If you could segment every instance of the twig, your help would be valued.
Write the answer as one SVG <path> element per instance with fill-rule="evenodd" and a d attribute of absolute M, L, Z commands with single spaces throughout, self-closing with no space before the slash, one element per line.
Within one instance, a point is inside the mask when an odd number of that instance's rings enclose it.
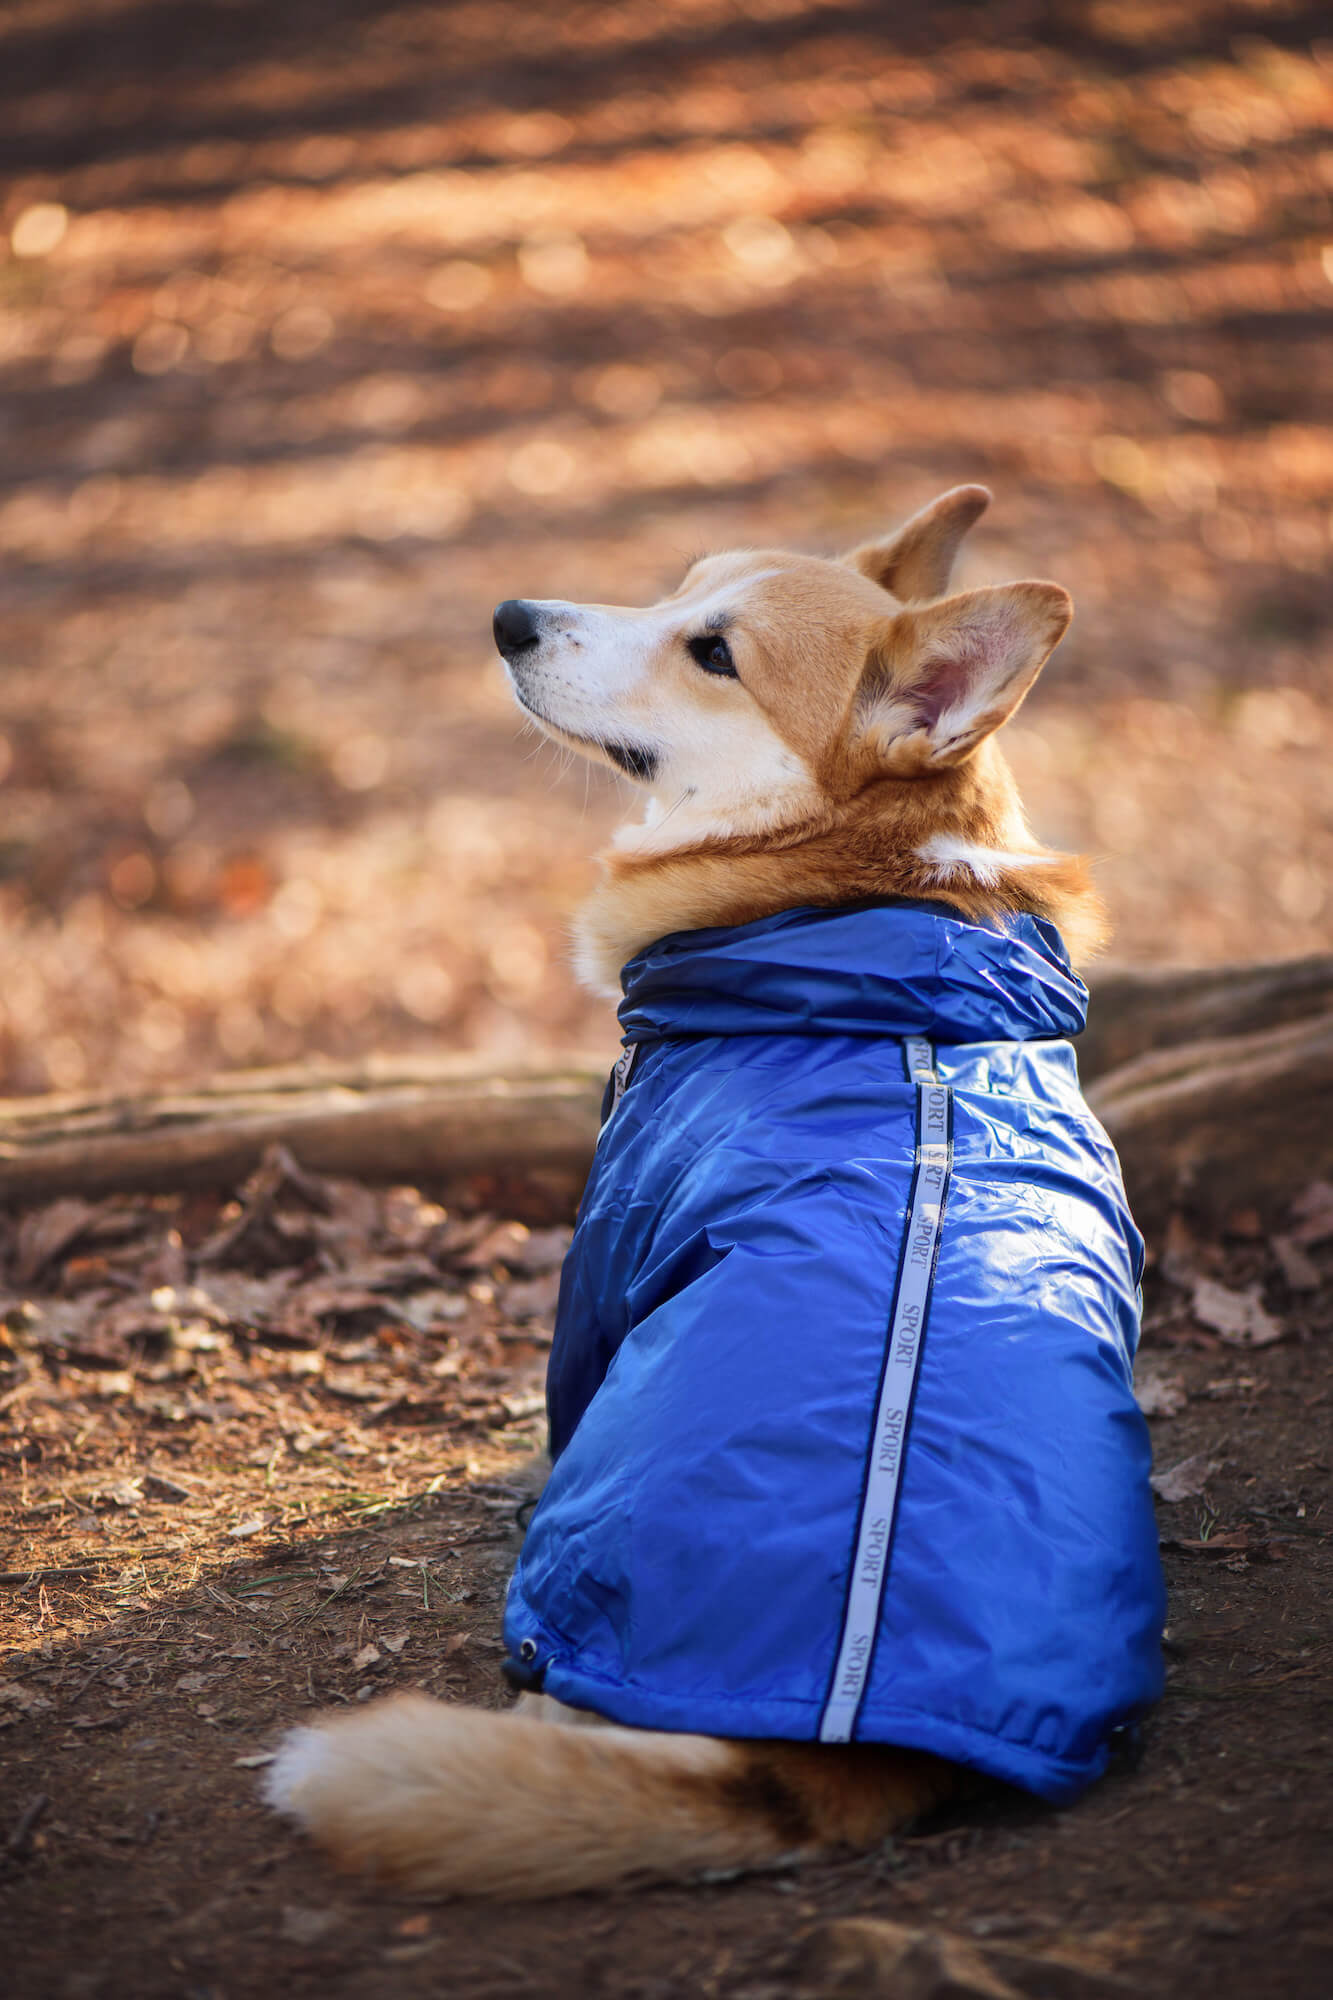
<path fill-rule="evenodd" d="M 154 1560 L 165 1560 L 177 1551 L 159 1551 L 90 1558 L 81 1563 L 67 1566 L 48 1567 L 39 1565 L 29 1569 L 0 1572 L 0 1586 L 21 1586 L 49 1581 L 78 1580 L 100 1575 L 106 1569 Z"/>
<path fill-rule="evenodd" d="M 30 1850 L 33 1831 L 50 1803 L 49 1795 L 38 1793 L 19 1817 L 6 1842 L 6 1850 L 15 1859 L 20 1861 L 26 1858 Z"/>
<path fill-rule="evenodd" d="M 324 1609 L 350 1589 L 362 1572 L 363 1565 L 358 1565 L 356 1569 L 332 1590 L 326 1598 L 307 1613 L 294 1613 L 275 1628 L 271 1637 L 275 1639 L 278 1634 L 294 1623 L 305 1623 L 320 1615 Z"/>
<path fill-rule="evenodd" d="M 106 1663 L 95 1666 L 71 1693 L 65 1697 L 65 1706 L 70 1706 L 79 1701 L 92 1685 L 104 1672 Z"/>
<path fill-rule="evenodd" d="M 105 1565 L 91 1562 L 79 1565 L 60 1567 L 36 1567 L 28 1570 L 0 1572 L 0 1586 L 24 1586 L 44 1581 L 79 1580 L 100 1574 Z"/>

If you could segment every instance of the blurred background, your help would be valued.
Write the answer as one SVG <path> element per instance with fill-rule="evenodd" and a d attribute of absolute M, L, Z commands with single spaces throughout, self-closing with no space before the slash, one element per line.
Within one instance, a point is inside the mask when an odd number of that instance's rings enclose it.
<path fill-rule="evenodd" d="M 1098 856 L 1121 960 L 1167 964 L 1327 950 L 1333 930 L 1329 552 L 1333 526 L 1333 39 L 1327 7 L 1190 1 L 662 0 L 558 7 L 512 0 L 7 0 L 0 35 L 0 1093 L 138 1086 L 309 1056 L 470 1049 L 497 1060 L 612 1044 L 610 1009 L 578 993 L 566 964 L 565 922 L 628 790 L 523 737 L 488 642 L 491 604 L 507 594 L 648 601 L 702 548 L 773 541 L 836 553 L 963 479 L 995 487 L 960 580 L 1052 575 L 1074 591 L 1078 620 L 1008 741 L 1039 834 Z"/>

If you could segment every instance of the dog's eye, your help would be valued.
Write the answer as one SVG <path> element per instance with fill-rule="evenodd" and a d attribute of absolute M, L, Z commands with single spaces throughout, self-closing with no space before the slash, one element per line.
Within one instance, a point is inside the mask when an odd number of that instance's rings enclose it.
<path fill-rule="evenodd" d="M 722 677 L 739 678 L 728 646 L 724 638 L 715 634 L 705 634 L 687 641 L 689 650 L 698 665 L 711 674 Z"/>

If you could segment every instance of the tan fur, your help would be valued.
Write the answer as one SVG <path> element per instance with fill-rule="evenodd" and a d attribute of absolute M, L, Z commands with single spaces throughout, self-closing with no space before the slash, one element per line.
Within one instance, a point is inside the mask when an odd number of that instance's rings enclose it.
<path fill-rule="evenodd" d="M 756 1868 L 877 1841 L 958 1789 L 959 1773 L 924 1754 L 860 1748 L 738 1743 L 614 1727 L 556 1727 L 526 1714 L 456 1708 L 408 1693 L 352 1714 L 330 1716 L 287 1739 L 267 1786 L 269 1801 L 304 1825 L 338 1864 L 425 1894 L 539 1897 L 639 1880 Z"/>
<path fill-rule="evenodd" d="M 889 538 L 867 544 L 851 552 L 844 560 L 905 604 L 939 597 L 947 590 L 954 561 L 962 539 L 989 505 L 991 495 L 985 487 L 970 485 L 950 490 L 929 503 Z"/>
<path fill-rule="evenodd" d="M 742 924 L 799 904 L 830 905 L 889 894 L 946 902 L 972 921 L 986 921 L 1013 909 L 1025 911 L 1056 923 L 1076 965 L 1095 953 L 1106 940 L 1105 910 L 1083 859 L 1037 848 L 1023 822 L 1011 773 L 997 746 L 987 741 L 972 763 L 906 787 L 892 782 L 870 787 L 842 810 L 830 807 L 825 818 L 786 830 L 781 840 L 739 837 L 643 859 L 611 848 L 599 858 L 604 880 L 580 913 L 575 929 L 581 968 L 591 981 L 615 980 L 627 958 L 666 934 L 703 927 Z M 917 858 L 917 848 L 941 829 L 984 848 L 1033 851 L 1043 857 L 1040 871 L 1001 870 L 995 883 L 981 885 L 962 874 L 942 882 L 940 869 Z"/>
<path fill-rule="evenodd" d="M 622 829 L 602 860 L 603 882 L 578 918 L 580 965 L 591 980 L 615 987 L 624 960 L 669 932 L 748 922 L 790 907 L 896 895 L 943 901 L 976 921 L 1024 910 L 1055 922 L 1077 960 L 1102 942 L 1103 915 L 1081 859 L 1049 852 L 1033 839 L 993 732 L 1016 710 L 1070 620 L 1069 598 L 1054 584 L 1030 582 L 944 596 L 958 542 L 989 501 L 985 489 L 966 486 L 940 497 L 897 532 L 838 563 L 778 552 L 719 555 L 695 564 L 674 596 L 644 610 L 550 603 L 517 607 L 536 624 L 505 653 L 518 698 L 546 732 L 641 778 L 650 795 L 644 821 Z M 756 1867 L 874 1841 L 975 1782 L 956 1767 L 910 1750 L 736 1742 L 593 1725 L 545 1699 L 526 1697 L 515 1714 L 453 1708 L 408 1694 L 295 1731 L 282 1743 L 266 1788 L 270 1803 L 295 1818 L 339 1861 L 428 1893 L 539 1896 L 634 1879 Z M 692 649 L 723 632 L 737 676 L 709 674 Z"/>

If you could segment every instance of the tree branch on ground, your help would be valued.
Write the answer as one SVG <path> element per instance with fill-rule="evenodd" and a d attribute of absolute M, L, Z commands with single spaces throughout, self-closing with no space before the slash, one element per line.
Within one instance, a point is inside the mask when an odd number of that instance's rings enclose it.
<path fill-rule="evenodd" d="M 192 1089 L 135 1097 L 44 1097 L 0 1104 L 0 1199 L 34 1201 L 74 1192 L 86 1195 L 236 1184 L 278 1143 L 313 1171 L 447 1189 L 480 1173 L 505 1177 L 519 1213 L 572 1209 L 592 1158 L 606 1066 L 590 1058 L 555 1068 L 495 1074 L 465 1060 L 378 1060 L 345 1070 L 292 1069 L 221 1075 Z M 1157 1227 L 1176 1206 L 1217 1217 L 1240 1205 L 1272 1207 L 1333 1166 L 1333 956 L 1272 964 L 1183 971 L 1109 971 L 1094 979 L 1089 1029 L 1080 1044 L 1080 1066 L 1091 1101 L 1119 1147 L 1132 1204 L 1145 1228 Z"/>

